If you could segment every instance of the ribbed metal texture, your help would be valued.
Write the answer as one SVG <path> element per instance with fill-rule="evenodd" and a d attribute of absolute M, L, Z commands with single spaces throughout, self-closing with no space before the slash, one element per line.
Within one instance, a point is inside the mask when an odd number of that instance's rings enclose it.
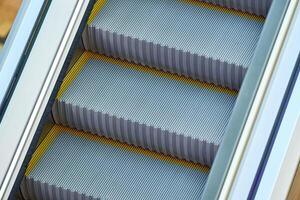
<path fill-rule="evenodd" d="M 28 199 L 62 199 L 66 200 L 77 199 L 122 199 L 126 200 L 135 199 L 200 199 L 207 178 L 208 172 L 197 168 L 192 168 L 179 165 L 114 146 L 103 141 L 103 143 L 74 135 L 67 132 L 60 132 L 48 148 L 31 172 L 23 181 L 22 188 L 24 195 Z"/>
<path fill-rule="evenodd" d="M 103 200 L 103 198 L 94 198 L 91 196 L 87 196 L 86 194 L 75 192 L 77 191 L 72 191 L 69 189 L 62 188 L 55 185 L 50 185 L 48 184 L 32 178 L 24 177 L 24 178 L 20 186 L 20 188 L 22 192 L 23 198 L 26 200 Z"/>
<path fill-rule="evenodd" d="M 201 1 L 215 4 L 221 6 L 238 10 L 261 16 L 267 16 L 269 10 L 272 3 L 272 0 L 199 0 Z"/>
<path fill-rule="evenodd" d="M 220 10 L 198 5 L 183 1 L 173 0 L 149 0 L 145 1 L 135 0 L 107 0 L 104 6 L 95 17 L 93 21 L 88 25 L 83 34 L 83 41 L 86 49 L 103 54 L 157 68 L 207 82 L 235 89 L 239 89 L 247 69 L 249 65 L 263 26 L 263 21 L 258 19 L 240 14 L 234 14 Z"/>
<path fill-rule="evenodd" d="M 70 127 L 95 133 L 124 142 L 162 153 L 191 161 L 208 165 L 212 164 L 214 158 L 223 135 L 233 107 L 235 102 L 236 96 L 225 93 L 209 88 L 205 88 L 136 70 L 119 65 L 110 63 L 102 60 L 89 59 L 81 71 L 64 93 L 61 98 L 56 101 L 52 111 L 56 123 L 65 125 Z"/>

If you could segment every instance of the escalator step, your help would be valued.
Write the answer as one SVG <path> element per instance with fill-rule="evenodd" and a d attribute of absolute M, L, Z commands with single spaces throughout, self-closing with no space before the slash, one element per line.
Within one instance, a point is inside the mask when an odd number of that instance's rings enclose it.
<path fill-rule="evenodd" d="M 238 94 L 234 91 L 150 68 L 88 52 L 85 52 L 67 75 L 58 94 L 52 110 L 53 115 L 56 123 L 74 128 L 99 134 L 117 140 L 186 160 L 211 166 L 221 140 Z"/>
<path fill-rule="evenodd" d="M 156 153 L 94 135 L 82 132 L 72 129 L 58 126 L 54 126 L 35 152 L 30 162 L 21 185 L 21 191 L 26 200 L 55 199 L 73 200 L 78 199 L 125 199 L 167 199 L 200 199 L 209 172 L 208 168 L 203 166 Z"/>
<path fill-rule="evenodd" d="M 272 3 L 272 0 L 199 0 L 201 1 L 210 3 L 224 7 L 230 8 L 253 14 L 260 16 L 267 16 L 269 10 Z"/>
<path fill-rule="evenodd" d="M 145 1 L 135 0 L 99 0 L 96 4 L 89 19 L 88 24 L 83 34 L 83 39 L 84 45 L 87 50 L 130 61 L 140 64 L 161 69 L 170 72 L 233 89 L 239 89 L 248 67 L 249 66 L 264 23 L 264 18 L 228 9 L 197 1 L 167 0 L 149 0 Z"/>

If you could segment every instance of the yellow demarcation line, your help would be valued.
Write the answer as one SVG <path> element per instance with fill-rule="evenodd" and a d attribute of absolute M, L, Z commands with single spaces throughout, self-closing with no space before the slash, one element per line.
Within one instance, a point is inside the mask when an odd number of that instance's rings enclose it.
<path fill-rule="evenodd" d="M 82 69 L 89 59 L 85 52 L 84 52 L 76 62 L 69 72 L 68 72 L 63 81 L 58 92 L 56 99 L 60 99 L 64 93 L 72 83 L 74 79 L 75 79 Z"/>
<path fill-rule="evenodd" d="M 47 150 L 48 148 L 53 142 L 57 136 L 59 132 L 56 131 L 56 126 L 54 126 L 43 140 L 40 144 L 36 150 L 33 154 L 31 159 L 27 167 L 25 174 L 25 176 L 29 176 L 31 172 L 37 164 L 38 162 L 42 157 Z"/>
<path fill-rule="evenodd" d="M 211 3 L 203 2 L 199 0 L 177 0 L 196 6 L 203 7 L 209 9 L 214 10 L 225 13 L 235 15 L 246 18 L 254 20 L 261 22 L 265 22 L 265 18 L 263 16 L 259 16 L 245 12 L 240 11 L 233 9 L 228 8 L 217 5 Z M 105 4 L 107 0 L 97 0 L 93 8 L 90 16 L 89 17 L 87 24 L 90 25 L 97 15 L 101 10 Z"/>
<path fill-rule="evenodd" d="M 198 0 L 180 0 L 186 3 L 188 3 L 197 6 L 203 7 L 209 9 L 214 10 L 225 13 L 233 15 L 235 15 L 246 18 L 254 20 L 261 22 L 264 22 L 265 20 L 266 19 L 262 16 L 258 16 L 254 14 L 252 14 L 245 12 L 240 11 L 233 9 L 229 9 L 231 8 L 224 7 L 210 3 L 205 2 Z"/>
<path fill-rule="evenodd" d="M 192 79 L 174 74 L 166 72 L 156 69 L 144 66 L 129 62 L 118 59 L 112 58 L 102 55 L 89 52 L 84 52 L 69 72 L 65 78 L 58 93 L 57 98 L 58 99 L 60 99 L 64 93 L 68 88 L 84 66 L 87 62 L 87 61 L 91 59 L 95 59 L 117 65 L 121 67 L 126 67 L 135 70 L 140 71 L 154 75 L 174 80 L 182 82 L 188 84 L 214 91 L 224 93 L 232 96 L 236 96 L 238 93 L 237 91 L 207 83 L 197 80 Z"/>
<path fill-rule="evenodd" d="M 106 0 L 97 0 L 96 3 L 95 3 L 90 15 L 88 19 L 87 24 L 90 25 L 100 11 L 103 7 L 106 2 Z"/>
<path fill-rule="evenodd" d="M 146 156 L 163 161 L 170 163 L 175 164 L 182 166 L 191 168 L 205 173 L 209 173 L 209 168 L 200 164 L 178 159 L 173 157 L 158 153 L 131 145 L 124 143 L 119 142 L 111 139 L 108 139 L 103 136 L 92 134 L 62 126 L 55 125 L 53 127 L 34 153 L 30 162 L 27 168 L 25 175 L 28 177 L 34 168 L 45 153 L 50 145 L 52 144 L 55 139 L 59 134 L 64 133 L 72 135 L 96 142 L 103 144 L 110 145 L 114 147 L 122 149 Z"/>

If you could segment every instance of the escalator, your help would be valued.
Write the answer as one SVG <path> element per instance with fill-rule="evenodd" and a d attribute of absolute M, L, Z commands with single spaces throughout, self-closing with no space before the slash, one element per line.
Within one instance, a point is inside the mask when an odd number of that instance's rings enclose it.
<path fill-rule="evenodd" d="M 58 92 L 51 111 L 53 125 L 47 126 L 31 159 L 20 187 L 24 199 L 201 199 L 219 148 L 225 135 L 229 133 L 227 127 L 232 115 L 243 81 L 252 62 L 265 24 L 268 10 L 271 4 L 271 0 L 257 1 L 235 0 L 222 1 L 208 0 L 204 2 L 193 0 L 152 0 L 148 1 L 130 0 L 97 0 L 81 37 L 79 55 L 75 56 Z"/>

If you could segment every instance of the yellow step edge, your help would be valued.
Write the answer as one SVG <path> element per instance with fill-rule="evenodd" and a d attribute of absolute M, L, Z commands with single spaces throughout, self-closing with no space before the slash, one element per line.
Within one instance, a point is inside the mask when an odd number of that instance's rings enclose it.
<path fill-rule="evenodd" d="M 96 3 L 95 3 L 90 15 L 88 19 L 87 24 L 90 25 L 100 11 L 102 9 L 106 2 L 106 0 L 96 0 Z"/>
<path fill-rule="evenodd" d="M 51 145 L 57 136 L 59 132 L 56 131 L 55 126 L 54 126 L 47 135 L 42 141 L 37 148 L 33 154 L 29 163 L 27 167 L 24 175 L 28 177 L 39 161 L 45 153 L 50 145 Z"/>
<path fill-rule="evenodd" d="M 124 143 L 119 142 L 111 139 L 108 139 L 103 136 L 87 133 L 66 127 L 62 126 L 55 125 L 53 127 L 45 138 L 35 151 L 29 164 L 26 170 L 25 175 L 28 177 L 39 161 L 45 153 L 50 145 L 53 143 L 58 135 L 63 132 L 69 134 L 89 140 L 108 145 L 136 153 L 173 164 L 176 164 L 182 166 L 191 168 L 205 173 L 209 173 L 209 167 L 198 164 L 178 159 L 173 157 L 158 153 L 131 145 Z"/>

